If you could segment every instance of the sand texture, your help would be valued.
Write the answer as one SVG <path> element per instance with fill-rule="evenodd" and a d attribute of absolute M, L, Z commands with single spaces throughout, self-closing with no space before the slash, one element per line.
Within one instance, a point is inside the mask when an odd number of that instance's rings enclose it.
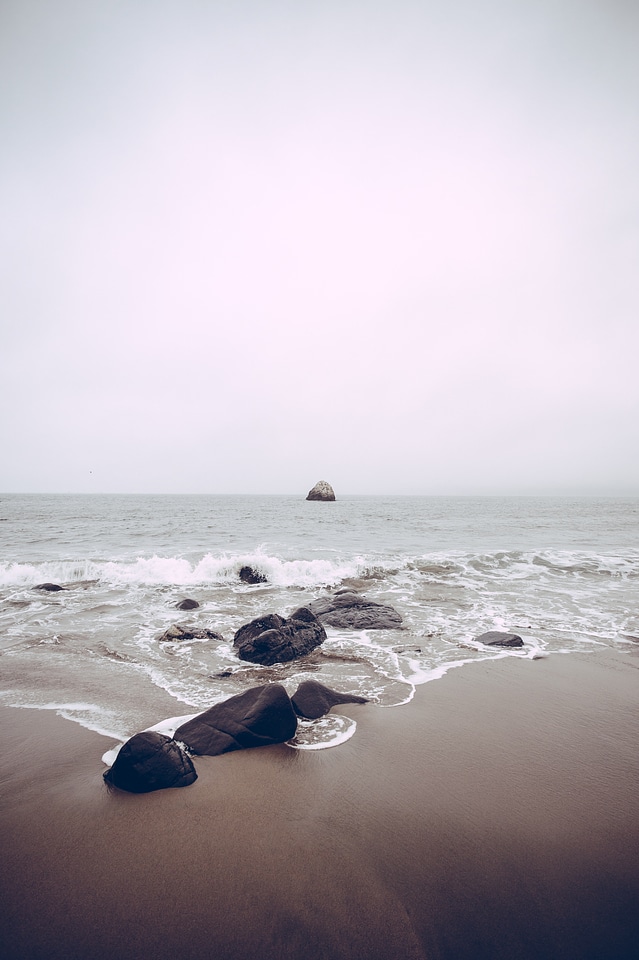
<path fill-rule="evenodd" d="M 337 707 L 335 711 L 357 719 L 356 736 L 336 749 L 302 752 L 280 745 L 195 760 L 199 778 L 191 787 L 139 796 L 105 788 L 101 755 L 112 743 L 48 712 L 2 709 L 0 805 L 2 864 L 0 940 L 3 960 L 170 960 L 412 960 L 609 960 L 635 957 L 639 933 L 639 650 L 625 654 L 608 651 L 531 660 L 506 659 L 455 669 L 442 679 L 421 687 L 410 705 L 387 709 L 368 704 Z"/>

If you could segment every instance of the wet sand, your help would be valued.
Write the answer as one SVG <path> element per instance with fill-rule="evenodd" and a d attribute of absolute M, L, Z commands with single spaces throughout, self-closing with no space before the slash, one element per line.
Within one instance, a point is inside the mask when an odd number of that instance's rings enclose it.
<path fill-rule="evenodd" d="M 195 761 L 200 779 L 188 788 L 137 796 L 106 789 L 100 755 L 113 743 L 49 713 L 15 709 L 1 710 L 0 817 L 2 864 L 0 939 L 4 960 L 118 960 L 205 960 L 406 960 L 424 958 L 443 960 L 603 960 L 635 957 L 639 933 L 639 649 L 624 654 L 607 651 L 529 661 L 508 659 L 464 667 L 418 689 L 413 703 L 389 710 L 370 705 L 335 708 L 359 721 L 356 735 L 343 746 L 312 753 L 273 746 Z"/>

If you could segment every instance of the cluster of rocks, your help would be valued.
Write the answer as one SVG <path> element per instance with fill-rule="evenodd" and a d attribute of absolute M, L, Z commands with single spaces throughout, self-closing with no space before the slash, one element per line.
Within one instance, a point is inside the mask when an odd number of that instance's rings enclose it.
<path fill-rule="evenodd" d="M 241 660 L 268 666 L 278 663 L 285 663 L 309 654 L 326 640 L 326 626 L 347 630 L 402 629 L 402 615 L 391 606 L 371 600 L 364 595 L 347 588 L 312 601 L 307 605 L 296 610 L 287 618 L 275 613 L 266 614 L 242 626 L 234 635 L 233 644 Z M 196 639 L 223 640 L 219 634 L 205 628 L 190 628 L 177 624 L 170 627 L 159 639 L 162 643 Z M 477 637 L 476 641 L 488 646 L 523 647 L 523 640 L 519 635 L 502 631 L 489 631 Z M 182 601 L 181 609 L 187 609 Z"/>
<path fill-rule="evenodd" d="M 215 756 L 237 750 L 287 742 L 295 736 L 299 718 L 316 719 L 326 714 L 336 704 L 355 703 L 362 704 L 367 702 L 366 698 L 351 694 L 338 692 L 314 680 L 302 682 L 293 696 L 289 696 L 284 686 L 278 683 L 265 684 L 225 700 L 179 726 L 172 737 L 153 731 L 145 731 L 135 735 L 122 746 L 112 766 L 104 775 L 105 782 L 127 792 L 144 793 L 166 788 L 183 787 L 191 784 L 198 778 L 192 756 Z"/>
<path fill-rule="evenodd" d="M 235 750 L 288 742 L 295 736 L 299 718 L 318 719 L 338 704 L 367 702 L 366 698 L 349 693 L 335 691 L 314 680 L 303 681 L 291 698 L 281 683 L 267 683 L 227 699 L 179 726 L 172 737 L 153 731 L 140 732 L 124 744 L 104 778 L 109 785 L 134 793 L 143 793 L 165 788 L 186 786 L 198 779 L 192 756 L 215 756 Z M 287 618 L 271 612 L 246 624 L 236 632 L 233 642 L 240 659 L 267 666 L 292 660 L 312 652 L 327 638 L 324 624 L 344 629 L 396 629 L 402 626 L 402 616 L 390 606 L 373 601 L 353 590 L 340 590 L 296 610 Z M 223 639 L 219 634 L 205 628 L 191 628 L 173 625 L 159 640 L 167 641 Z M 523 639 L 515 634 L 491 630 L 476 639 L 487 646 L 523 647 Z"/>
<path fill-rule="evenodd" d="M 287 619 L 276 613 L 269 613 L 242 626 L 236 633 L 233 640 L 239 659 L 267 666 L 288 662 L 310 653 L 324 642 L 326 635 L 325 625 L 342 629 L 369 630 L 402 628 L 402 617 L 393 607 L 372 600 L 352 590 L 340 590 L 329 596 L 312 601 L 308 605 L 295 610 Z M 174 624 L 158 638 L 160 642 L 174 642 L 205 639 L 224 640 L 219 634 L 211 630 Z M 196 601 L 181 601 L 177 608 L 192 609 Z"/>

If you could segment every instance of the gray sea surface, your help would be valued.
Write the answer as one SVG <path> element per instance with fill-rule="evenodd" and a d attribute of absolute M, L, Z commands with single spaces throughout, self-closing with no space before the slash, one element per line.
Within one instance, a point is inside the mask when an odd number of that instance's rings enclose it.
<path fill-rule="evenodd" d="M 277 680 L 293 691 L 301 679 L 314 678 L 340 690 L 358 693 L 388 707 L 410 700 L 417 685 L 437 679 L 453 668 L 472 669 L 473 662 L 508 656 L 535 658 L 607 647 L 634 649 L 639 642 L 639 498 L 508 498 L 343 496 L 333 503 L 308 502 L 302 496 L 190 496 L 4 495 L 0 497 L 0 703 L 51 710 L 120 741 L 168 715 L 191 715 L 252 685 Z M 376 631 L 327 630 L 328 640 L 306 659 L 268 668 L 240 662 L 231 643 L 241 625 L 270 611 L 286 615 L 309 601 L 346 586 L 392 606 L 403 616 L 403 629 Z M 224 641 L 158 642 L 165 629 L 176 623 L 208 628 L 222 635 Z M 525 640 L 520 650 L 494 649 L 476 642 L 488 630 L 515 631 Z M 308 746 L 328 745 L 343 736 L 338 720 L 306 731 Z M 250 564 L 268 582 L 249 586 L 239 581 L 239 569 Z M 185 596 L 198 600 L 199 608 L 184 613 L 175 607 Z M 55 593 L 34 589 L 45 581 L 65 588 Z"/>

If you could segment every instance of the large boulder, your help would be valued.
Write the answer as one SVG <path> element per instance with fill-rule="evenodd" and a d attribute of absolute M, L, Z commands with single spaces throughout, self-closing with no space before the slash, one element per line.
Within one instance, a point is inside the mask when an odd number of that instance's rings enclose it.
<path fill-rule="evenodd" d="M 275 614 L 269 614 L 242 626 L 235 635 L 232 645 L 237 648 L 239 659 L 268 666 L 278 663 L 287 662 L 309 653 L 326 640 L 326 633 L 323 626 L 316 617 L 308 608 L 302 607 L 297 610 L 287 619 Z"/>
<path fill-rule="evenodd" d="M 489 631 L 477 637 L 476 640 L 481 643 L 487 645 L 509 647 L 524 647 L 523 639 L 518 635 L 511 633 L 500 631 Z"/>
<path fill-rule="evenodd" d="M 306 498 L 307 501 L 335 501 L 336 497 L 332 487 L 329 483 L 323 480 L 319 480 L 309 492 Z"/>
<path fill-rule="evenodd" d="M 158 642 L 176 642 L 187 641 L 195 639 L 200 640 L 210 640 L 223 641 L 224 638 L 219 634 L 207 628 L 185 627 L 179 624 L 175 624 L 169 628 L 158 638 Z"/>
<path fill-rule="evenodd" d="M 175 739 L 185 743 L 191 752 L 201 755 L 213 756 L 240 749 L 286 742 L 294 736 L 297 728 L 297 717 L 285 688 L 280 684 L 273 683 L 250 689 L 244 693 L 231 697 L 178 727 L 174 735 Z"/>
<path fill-rule="evenodd" d="M 298 716 L 308 719 L 316 719 L 328 713 L 332 707 L 338 704 L 356 703 L 361 704 L 369 702 L 366 698 L 352 694 L 340 693 L 314 680 L 306 680 L 301 683 L 291 699 L 294 710 Z"/>
<path fill-rule="evenodd" d="M 112 766 L 104 775 L 105 782 L 126 791 L 136 793 L 145 793 L 165 788 L 182 787 L 192 784 L 198 777 L 189 755 L 174 740 L 155 731 L 145 731 L 134 736 L 127 741 L 120 750 Z"/>
<path fill-rule="evenodd" d="M 343 629 L 395 629 L 402 626 L 402 617 L 395 609 L 390 606 L 370 600 L 364 595 L 348 590 L 340 590 L 328 596 L 315 600 L 308 604 L 309 608 L 323 624 Z"/>

